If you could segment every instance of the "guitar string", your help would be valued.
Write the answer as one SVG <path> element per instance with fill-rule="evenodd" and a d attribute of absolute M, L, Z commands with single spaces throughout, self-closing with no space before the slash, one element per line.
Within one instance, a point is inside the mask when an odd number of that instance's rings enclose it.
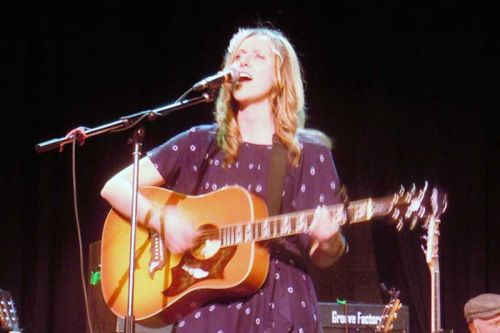
<path fill-rule="evenodd" d="M 293 221 L 298 219 L 302 217 L 306 217 L 307 225 L 311 222 L 308 218 L 312 216 L 316 209 L 310 209 L 304 211 L 293 213 L 278 215 L 272 218 L 264 218 L 256 220 L 252 223 L 253 222 L 247 221 L 242 223 L 225 225 L 221 228 L 217 230 L 202 231 L 200 236 L 211 236 L 218 235 L 220 230 L 221 231 L 225 229 L 234 228 L 240 226 L 250 225 L 254 226 L 261 225 L 266 222 L 273 223 L 281 221 L 287 218 Z M 332 212 L 342 206 L 340 205 L 335 205 L 331 206 L 328 206 L 327 209 Z M 350 210 L 354 210 L 357 208 L 349 207 Z M 345 224 L 346 222 L 342 220 L 341 225 Z M 283 234 L 288 234 L 287 232 Z"/>
<path fill-rule="evenodd" d="M 305 217 L 309 228 L 309 223 L 312 222 L 308 220 L 315 211 L 315 209 L 310 209 L 303 211 L 294 213 L 278 215 L 272 218 L 265 218 L 259 219 L 252 223 L 248 221 L 242 223 L 227 225 L 217 230 L 202 231 L 197 239 L 200 240 L 204 240 L 212 238 L 219 238 L 217 237 L 224 229 L 226 230 L 240 226 L 250 225 L 254 226 L 261 225 L 266 222 L 275 223 L 285 219 L 287 217 L 292 221 L 300 218 L 301 217 Z M 343 206 L 341 205 L 334 205 L 333 206 L 329 206 L 326 208 L 330 211 L 333 211 Z M 287 235 L 291 232 L 284 232 L 283 235 Z M 346 222 L 342 220 L 341 225 L 345 224 Z M 353 207 L 350 207 L 351 210 L 357 208 Z M 304 229 L 300 232 L 305 231 Z"/>

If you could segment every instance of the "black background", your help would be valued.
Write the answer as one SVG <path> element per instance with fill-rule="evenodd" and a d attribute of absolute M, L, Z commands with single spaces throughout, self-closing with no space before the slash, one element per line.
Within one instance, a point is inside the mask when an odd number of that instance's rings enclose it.
<path fill-rule="evenodd" d="M 498 208 L 498 127 L 492 117 L 497 68 L 498 40 L 491 8 L 479 4 L 442 1 L 429 4 L 394 1 L 334 1 L 327 6 L 301 1 L 256 3 L 171 1 L 158 4 L 69 1 L 70 2 L 1 5 L 0 59 L 2 82 L 0 106 L 2 113 L 2 203 L 0 226 L 0 288 L 12 291 L 25 332 L 84 332 L 86 321 L 81 279 L 78 233 L 73 204 L 71 144 L 62 151 L 35 152 L 35 144 L 61 136 L 79 125 L 95 127 L 132 113 L 171 103 L 195 82 L 219 69 L 225 47 L 238 27 L 264 22 L 284 31 L 295 46 L 304 65 L 309 126 L 320 129 L 335 139 L 334 156 L 340 175 L 352 199 L 386 195 L 414 183 L 420 187 L 426 181 L 447 191 L 450 205 L 442 219 L 440 243 L 441 295 L 444 328 L 466 333 L 462 310 L 466 299 L 482 292 L 500 292 L 500 274 Z M 397 231 L 386 220 L 346 230 L 352 251 L 334 268 L 314 274 L 321 301 L 334 301 L 338 298 L 364 302 L 385 302 L 377 287 L 380 281 L 401 290 L 402 302 L 410 307 L 411 332 L 428 332 L 430 323 L 428 268 L 420 248 L 422 229 Z M 128 132 L 91 137 L 76 152 L 76 187 L 84 266 L 90 242 L 98 241 L 109 206 L 98 195 L 106 179 L 131 162 L 131 146 L 127 144 Z M 146 126 L 145 151 L 175 134 L 197 124 L 211 122 L 212 103 L 175 112 Z"/>

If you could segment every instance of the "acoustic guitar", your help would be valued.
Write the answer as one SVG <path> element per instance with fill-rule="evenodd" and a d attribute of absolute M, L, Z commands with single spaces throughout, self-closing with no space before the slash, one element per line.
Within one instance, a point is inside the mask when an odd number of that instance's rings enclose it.
<path fill-rule="evenodd" d="M 180 255 L 169 253 L 158 234 L 138 225 L 136 232 L 136 242 L 133 305 L 135 320 L 146 326 L 157 327 L 173 323 L 205 303 L 214 299 L 249 295 L 259 290 L 266 278 L 269 264 L 269 252 L 258 242 L 307 232 L 312 220 L 314 209 L 269 217 L 265 203 L 262 199 L 239 186 L 229 186 L 210 193 L 196 196 L 182 194 L 154 186 L 146 186 L 139 189 L 140 193 L 160 207 L 166 206 L 168 218 L 175 218 L 193 225 L 199 232 L 201 236 L 195 249 Z M 127 315 L 128 295 L 129 245 L 131 225 L 128 219 L 111 209 L 105 221 L 102 236 L 101 259 L 102 293 L 107 304 L 116 315 L 123 318 Z M 410 229 L 426 216 L 427 182 L 421 190 L 414 187 L 407 192 L 402 186 L 400 191 L 389 196 L 374 199 L 370 198 L 327 207 L 333 217 L 351 224 L 371 220 L 376 217 L 391 216 L 399 231 L 405 223 L 410 223 Z"/>

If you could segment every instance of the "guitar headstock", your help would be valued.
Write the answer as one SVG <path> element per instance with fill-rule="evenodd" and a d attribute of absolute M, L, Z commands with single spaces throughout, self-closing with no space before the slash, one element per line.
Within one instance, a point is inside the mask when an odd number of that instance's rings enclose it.
<path fill-rule="evenodd" d="M 390 332 L 393 328 L 393 322 L 397 317 L 397 312 L 401 309 L 402 305 L 399 299 L 399 291 L 395 291 L 393 287 L 391 290 L 391 298 L 388 304 L 384 308 L 383 312 L 381 316 L 381 320 L 375 329 L 375 333 L 386 333 Z"/>
<path fill-rule="evenodd" d="M 431 198 L 431 202 L 432 214 L 428 216 L 424 225 L 424 229 L 427 229 L 427 235 L 423 237 L 426 241 L 426 246 L 422 249 L 426 255 L 426 262 L 431 266 L 437 261 L 438 255 L 438 245 L 440 230 L 439 232 L 440 217 L 446 207 L 446 206 L 442 210 L 439 204 L 440 200 L 439 194 L 437 190 L 432 192 Z"/>
<path fill-rule="evenodd" d="M 14 302 L 10 292 L 5 290 L 0 289 L 0 330 L 6 330 L 13 333 L 21 331 L 19 327 L 19 322 L 16 311 Z"/>
<path fill-rule="evenodd" d="M 393 207 L 391 216 L 397 223 L 396 227 L 398 231 L 402 230 L 404 224 L 409 222 L 411 231 L 414 229 L 418 222 L 420 222 L 426 227 L 427 227 L 431 219 L 438 219 L 445 211 L 447 207 L 447 196 L 445 192 L 435 188 L 429 189 L 428 183 L 425 182 L 424 186 L 418 190 L 414 184 L 408 191 L 403 187 L 400 188 L 399 192 L 393 195 Z"/>

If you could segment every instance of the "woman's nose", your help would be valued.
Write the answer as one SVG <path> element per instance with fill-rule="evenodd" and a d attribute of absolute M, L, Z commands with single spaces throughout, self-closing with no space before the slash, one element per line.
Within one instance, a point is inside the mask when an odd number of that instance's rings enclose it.
<path fill-rule="evenodd" d="M 248 66 L 248 61 L 247 56 L 243 55 L 242 54 L 238 60 L 238 63 L 240 67 L 244 67 Z"/>

